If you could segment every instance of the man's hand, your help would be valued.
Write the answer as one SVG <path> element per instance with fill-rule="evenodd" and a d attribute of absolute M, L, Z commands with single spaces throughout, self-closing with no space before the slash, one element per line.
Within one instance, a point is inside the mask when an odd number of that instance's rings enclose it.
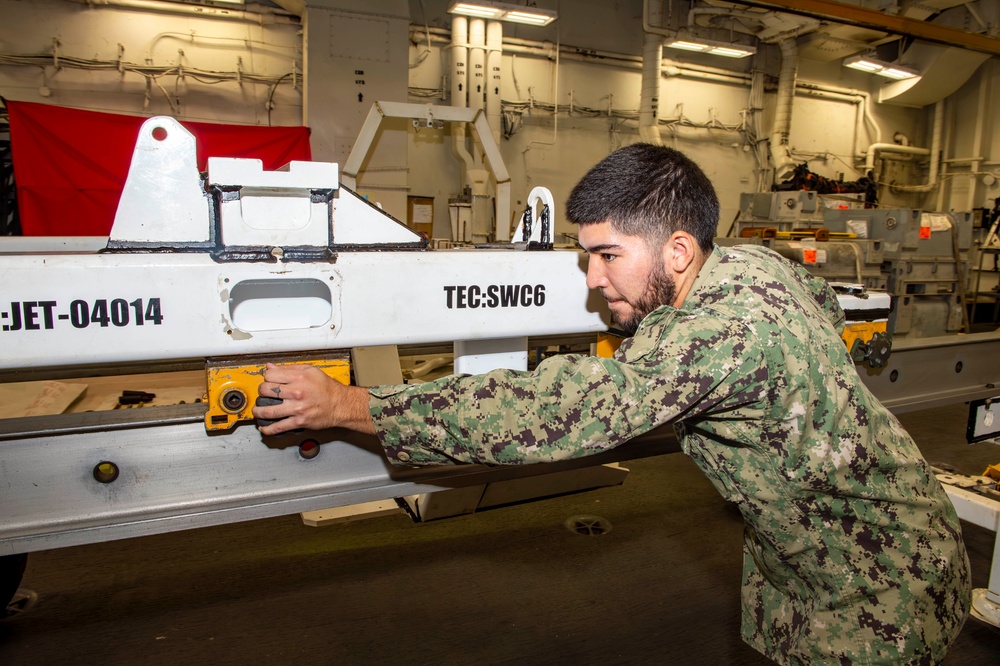
<path fill-rule="evenodd" d="M 255 406 L 252 411 L 255 417 L 277 422 L 259 428 L 263 435 L 276 435 L 295 429 L 318 430 L 333 427 L 342 427 L 368 434 L 374 434 L 374 428 L 368 409 L 368 391 L 359 387 L 346 386 L 331 378 L 316 367 L 308 365 L 290 365 L 282 366 L 267 364 L 265 368 L 264 381 L 258 388 L 259 396 L 283 400 L 281 404 L 270 406 Z"/>

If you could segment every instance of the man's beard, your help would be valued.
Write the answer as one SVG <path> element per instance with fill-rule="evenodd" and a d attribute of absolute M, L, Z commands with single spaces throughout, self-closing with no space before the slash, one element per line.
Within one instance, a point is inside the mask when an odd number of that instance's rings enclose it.
<path fill-rule="evenodd" d="M 616 315 L 612 312 L 612 323 L 618 328 L 630 336 L 634 335 L 641 322 L 649 313 L 663 305 L 672 304 L 676 297 L 676 283 L 666 272 L 661 264 L 657 264 L 650 276 L 645 292 L 633 303 L 629 303 L 632 307 L 632 313 L 626 320 L 618 320 Z"/>

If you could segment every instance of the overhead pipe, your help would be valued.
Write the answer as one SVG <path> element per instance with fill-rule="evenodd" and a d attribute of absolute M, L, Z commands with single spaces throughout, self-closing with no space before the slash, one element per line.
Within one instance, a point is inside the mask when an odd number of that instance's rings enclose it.
<path fill-rule="evenodd" d="M 468 84 L 468 107 L 480 112 L 485 112 L 486 100 L 486 53 L 487 49 L 486 36 L 486 20 L 472 17 L 469 21 L 468 40 L 469 53 Z M 470 187 L 472 196 L 472 230 L 471 239 L 478 238 L 483 241 L 489 241 L 494 233 L 493 229 L 488 229 L 485 223 L 489 220 L 488 205 L 489 171 L 485 167 L 482 153 L 473 139 L 471 143 L 472 168 L 467 169 L 467 179 L 466 184 Z M 497 223 L 497 228 L 503 226 Z"/>
<path fill-rule="evenodd" d="M 467 108 L 468 82 L 468 20 L 466 16 L 454 15 L 452 19 L 451 42 L 451 95 L 450 100 L 453 107 Z M 462 176 L 464 187 L 468 171 L 474 168 L 474 160 L 466 145 L 466 123 L 451 123 L 452 153 L 465 165 Z"/>
<path fill-rule="evenodd" d="M 737 85 L 747 85 L 750 79 L 750 74 L 720 69 L 692 66 L 686 63 L 683 64 L 664 58 L 661 72 L 662 76 L 681 76 L 699 78 Z M 550 50 L 546 50 L 542 47 L 535 47 L 507 44 L 505 39 L 504 53 L 533 56 L 555 61 L 556 57 Z M 599 63 L 607 63 L 606 59 L 595 61 L 593 57 L 582 53 L 561 49 L 559 57 L 569 60 L 594 64 Z M 623 59 L 619 62 L 614 63 L 614 66 L 633 71 L 642 71 L 642 59 L 636 58 L 631 61 Z"/>
<path fill-rule="evenodd" d="M 609 51 L 597 51 L 566 45 L 555 46 L 550 42 L 504 37 L 502 41 L 504 53 L 530 56 L 554 60 L 557 56 L 553 50 L 558 49 L 558 57 L 580 62 L 596 63 L 638 71 L 642 69 L 642 57 Z M 867 91 L 795 80 L 795 93 L 838 99 L 830 96 L 841 96 L 858 105 L 860 119 L 868 128 L 876 143 L 881 145 L 881 129 L 874 120 L 871 109 L 871 96 Z M 735 85 L 751 85 L 751 74 L 715 67 L 677 62 L 665 57 L 662 61 L 661 75 L 666 76 L 678 76 Z M 456 36 L 445 29 L 430 27 L 432 42 L 439 45 L 450 44 L 452 49 L 467 46 L 467 33 Z M 423 26 L 411 26 L 411 40 L 426 41 L 427 32 Z M 856 155 L 864 152 L 855 144 Z M 451 85 L 455 85 L 454 74 Z"/>
<path fill-rule="evenodd" d="M 501 68 L 502 60 L 503 26 L 500 21 L 489 21 L 486 26 L 486 78 L 485 87 L 487 120 L 496 143 L 500 145 L 501 129 L 502 83 L 502 73 Z"/>
<path fill-rule="evenodd" d="M 924 193 L 932 191 L 938 184 L 938 178 L 944 121 L 944 100 L 935 103 L 931 148 L 925 154 L 930 154 L 930 163 L 927 183 L 922 185 L 894 185 L 891 189 L 898 192 L 911 192 Z M 867 166 L 868 161 L 874 166 L 874 152 L 869 148 L 870 160 L 865 161 Z M 910 148 L 910 146 L 899 146 L 899 148 Z"/>
<path fill-rule="evenodd" d="M 865 117 L 873 129 L 874 133 L 874 138 L 876 142 L 881 142 L 881 128 L 875 120 L 872 112 L 871 101 L 871 95 L 865 92 L 862 96 L 864 100 L 864 107 Z"/>
<path fill-rule="evenodd" d="M 639 134 L 642 141 L 656 145 L 663 145 L 658 125 L 658 112 L 661 68 L 662 64 L 662 38 L 659 33 L 645 32 L 644 37 L 642 65 L 642 77 L 639 119 Z M 662 0 L 644 0 L 644 28 L 650 24 L 659 25 L 662 21 Z"/>
<path fill-rule="evenodd" d="M 867 149 L 865 169 L 866 172 L 874 169 L 874 162 L 878 153 L 887 152 L 892 152 L 901 154 L 927 156 L 931 153 L 930 149 L 913 146 L 908 146 L 892 143 L 873 143 Z"/>
<path fill-rule="evenodd" d="M 754 137 L 760 137 L 764 136 L 763 119 L 763 113 L 765 106 L 765 74 L 764 70 L 765 60 L 763 51 L 759 51 L 753 55 L 751 67 L 751 77 L 748 98 L 749 124 Z M 767 167 L 768 161 L 768 148 L 763 141 L 753 141 L 752 148 L 759 168 L 756 191 L 766 191 L 771 185 L 771 173 Z"/>
<path fill-rule="evenodd" d="M 645 34 L 652 34 L 659 35 L 663 37 L 676 37 L 676 31 L 671 30 L 664 28 L 659 25 L 662 19 L 662 0 L 656 0 L 657 6 L 654 10 L 650 6 L 650 0 L 643 0 L 643 30 Z M 656 24 L 653 23 L 653 18 L 656 18 Z"/>
<path fill-rule="evenodd" d="M 469 35 L 468 42 L 469 46 L 468 93 L 468 107 L 478 110 L 483 110 L 485 105 L 484 98 L 485 86 L 486 46 L 486 37 L 485 20 L 473 17 L 469 22 Z"/>
<path fill-rule="evenodd" d="M 581 48 L 576 46 L 559 44 L 558 48 L 561 58 L 584 62 L 634 69 L 641 69 L 642 57 L 637 55 Z M 557 47 L 551 42 L 508 37 L 505 36 L 502 41 L 504 52 L 529 55 L 555 60 L 553 49 Z M 426 34 L 431 34 L 432 44 L 447 45 L 455 42 L 447 29 L 431 27 L 427 30 L 422 26 L 410 26 L 410 38 L 412 43 L 427 43 Z M 749 75 L 728 69 L 691 63 L 681 63 L 664 57 L 663 66 L 681 67 L 686 70 L 713 73 L 720 75 L 749 80 Z"/>
<path fill-rule="evenodd" d="M 798 55 L 796 43 L 793 39 L 785 39 L 778 42 L 782 55 L 782 61 L 779 73 L 778 89 L 774 125 L 770 140 L 770 151 L 774 169 L 774 177 L 776 181 L 788 179 L 794 168 L 794 159 L 790 156 L 789 137 L 798 63 Z"/>
<path fill-rule="evenodd" d="M 608 65 L 637 71 L 641 69 L 642 57 L 629 54 L 585 49 L 569 45 L 559 45 L 560 57 L 574 61 Z M 664 76 L 692 76 L 692 72 L 714 74 L 714 78 L 705 79 L 747 85 L 751 82 L 751 74 L 727 69 L 691 63 L 683 63 L 664 57 L 662 63 Z M 880 128 L 871 121 L 871 95 L 866 91 L 856 89 L 796 80 L 796 89 L 801 95 L 816 91 L 856 98 L 863 101 L 870 130 L 876 134 L 876 142 L 881 142 Z M 504 53 L 527 55 L 552 60 L 556 57 L 553 53 L 554 45 L 550 42 L 504 37 L 502 41 Z M 430 27 L 433 44 L 444 45 L 454 44 L 458 40 L 452 40 L 447 29 Z M 411 42 L 426 43 L 426 30 L 421 26 L 411 26 Z"/>
<path fill-rule="evenodd" d="M 854 103 L 858 106 L 858 125 L 867 124 L 876 143 L 881 143 L 881 130 L 871 117 L 871 95 L 866 91 L 795 80 L 796 93 Z M 664 57 L 660 75 L 670 77 L 676 76 L 733 85 L 751 85 L 752 74 L 718 68 L 679 62 Z M 602 64 L 641 72 L 642 65 L 641 57 L 612 52 L 598 52 L 562 45 L 558 49 L 561 58 L 582 62 Z M 530 56 L 555 60 L 554 45 L 548 42 L 504 37 L 503 42 L 504 53 Z M 440 44 L 449 43 L 444 37 L 449 31 L 439 28 L 430 28 L 433 43 Z M 423 28 L 410 27 L 413 39 L 423 40 L 425 33 Z M 855 154 L 863 154 L 863 150 L 858 147 L 859 138 L 855 143 Z"/>
<path fill-rule="evenodd" d="M 467 107 L 468 38 L 468 17 L 453 14 L 450 46 L 451 62 L 451 93 L 450 97 L 451 105 L 462 108 Z"/>
<path fill-rule="evenodd" d="M 578 47 L 570 45 L 560 45 L 563 57 L 574 55 L 584 56 L 588 61 L 613 65 L 618 65 L 618 60 L 628 64 L 641 63 L 641 57 L 630 54 L 608 51 Z M 552 46 L 552 42 L 526 39 L 505 36 L 503 40 L 505 50 L 515 46 L 548 52 Z"/>
<path fill-rule="evenodd" d="M 677 67 L 673 66 L 665 66 L 662 71 L 663 77 L 683 77 L 728 84 L 742 85 L 746 85 L 749 77 L 735 77 Z"/>

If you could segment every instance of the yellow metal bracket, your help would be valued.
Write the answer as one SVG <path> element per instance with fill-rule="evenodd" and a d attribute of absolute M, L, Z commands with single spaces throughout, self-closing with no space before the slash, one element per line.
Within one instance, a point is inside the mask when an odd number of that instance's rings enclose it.
<path fill-rule="evenodd" d="M 257 360 L 245 357 L 232 359 L 208 359 L 206 364 L 207 392 L 207 411 L 205 417 L 206 431 L 228 430 L 241 421 L 253 420 L 252 409 L 258 394 L 258 387 L 262 383 L 265 366 L 268 362 L 280 365 L 306 364 L 315 366 L 332 378 L 346 385 L 350 385 L 350 364 L 346 354 L 340 355 L 327 354 L 324 358 L 282 356 L 279 360 L 272 357 Z"/>
<path fill-rule="evenodd" d="M 887 319 L 870 322 L 863 321 L 846 323 L 842 334 L 842 338 L 852 356 L 863 356 L 855 359 L 859 363 L 869 361 L 869 348 L 877 342 L 880 336 L 883 341 L 887 339 Z M 611 358 L 625 338 L 621 335 L 616 335 L 609 332 L 597 334 L 596 356 L 604 358 Z M 882 364 L 876 360 L 876 365 Z M 858 353 L 865 350 L 863 354 Z"/>
<path fill-rule="evenodd" d="M 851 350 L 856 340 L 866 344 L 870 342 L 876 333 L 880 333 L 885 336 L 887 332 L 887 320 L 870 322 L 852 322 L 845 325 L 842 336 L 848 349 Z"/>

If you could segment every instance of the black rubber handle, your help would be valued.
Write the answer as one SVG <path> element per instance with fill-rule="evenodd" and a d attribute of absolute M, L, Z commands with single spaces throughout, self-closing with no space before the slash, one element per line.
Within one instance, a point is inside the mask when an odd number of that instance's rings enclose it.
<path fill-rule="evenodd" d="M 272 406 L 281 404 L 283 400 L 276 398 L 258 396 L 255 402 L 255 406 Z M 256 421 L 259 427 L 265 427 L 276 423 L 279 419 L 268 419 L 256 418 Z"/>

